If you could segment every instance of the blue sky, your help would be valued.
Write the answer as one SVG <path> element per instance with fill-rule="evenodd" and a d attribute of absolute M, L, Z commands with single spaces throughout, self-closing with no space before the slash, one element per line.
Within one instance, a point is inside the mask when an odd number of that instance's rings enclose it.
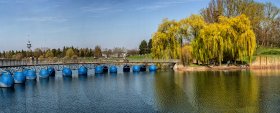
<path fill-rule="evenodd" d="M 64 46 L 72 46 L 81 48 L 88 47 L 92 48 L 96 45 L 99 45 L 103 48 L 123 47 L 130 48 L 137 48 L 141 40 L 147 40 L 151 38 L 153 32 L 155 32 L 162 19 L 166 18 L 178 20 L 193 14 L 198 14 L 201 9 L 206 7 L 210 0 L 0 0 L 0 50 L 17 50 L 26 49 L 26 44 L 29 39 L 32 43 L 34 48 L 46 47 L 53 48 L 60 48 Z M 278 6 L 280 6 L 279 0 L 269 0 Z"/>

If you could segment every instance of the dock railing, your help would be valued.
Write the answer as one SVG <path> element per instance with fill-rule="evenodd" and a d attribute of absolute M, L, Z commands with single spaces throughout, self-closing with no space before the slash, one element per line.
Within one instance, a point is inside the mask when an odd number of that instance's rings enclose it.
<path fill-rule="evenodd" d="M 26 59 L 19 60 L 15 59 L 8 59 L 0 58 L 0 66 L 13 66 L 22 65 L 26 65 L 30 62 Z"/>
<path fill-rule="evenodd" d="M 0 67 L 7 66 L 16 66 L 33 65 L 51 64 L 61 64 L 78 63 L 76 64 L 83 63 L 98 63 L 103 64 L 126 63 L 142 64 L 149 63 L 176 63 L 180 61 L 177 59 L 144 59 L 138 60 L 140 59 L 134 60 L 130 60 L 119 58 L 107 58 L 109 59 L 103 58 L 98 59 L 90 58 L 83 58 L 71 59 L 57 58 L 47 59 L 49 58 L 45 58 L 43 59 L 24 59 L 20 60 L 14 59 L 0 59 Z"/>

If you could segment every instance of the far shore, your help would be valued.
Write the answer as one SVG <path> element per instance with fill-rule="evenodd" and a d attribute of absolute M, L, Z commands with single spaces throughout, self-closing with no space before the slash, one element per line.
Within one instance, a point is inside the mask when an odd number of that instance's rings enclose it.
<path fill-rule="evenodd" d="M 261 66 L 255 65 L 251 66 L 237 65 L 239 66 L 233 65 L 229 66 L 225 65 L 217 66 L 184 66 L 180 64 L 176 64 L 173 69 L 176 71 L 211 71 L 228 70 L 254 70 L 271 69 L 280 69 L 280 65 L 269 65 Z"/>

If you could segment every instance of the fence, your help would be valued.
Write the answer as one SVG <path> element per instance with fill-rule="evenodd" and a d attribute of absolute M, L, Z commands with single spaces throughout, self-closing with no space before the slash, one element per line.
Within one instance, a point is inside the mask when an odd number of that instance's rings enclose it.
<path fill-rule="evenodd" d="M 12 59 L 0 59 L 0 66 L 13 66 L 22 65 L 26 65 L 30 62 L 26 59 L 22 60 Z"/>
<path fill-rule="evenodd" d="M 251 66 L 254 67 L 276 67 L 274 68 L 280 67 L 280 56 L 257 56 L 255 60 L 255 61 L 252 62 Z"/>
<path fill-rule="evenodd" d="M 111 59 L 103 58 L 99 59 L 91 58 L 81 58 L 73 59 L 57 58 L 47 59 L 49 58 L 45 58 L 43 59 L 25 59 L 21 60 L 11 59 L 0 59 L 0 66 L 13 66 L 32 65 L 49 64 L 56 64 L 73 63 L 137 63 L 135 64 L 144 63 L 176 63 L 179 61 L 176 59 L 169 59 L 171 60 L 164 59 L 160 59 L 154 60 L 152 59 L 130 60 L 119 58 L 109 58 Z"/>

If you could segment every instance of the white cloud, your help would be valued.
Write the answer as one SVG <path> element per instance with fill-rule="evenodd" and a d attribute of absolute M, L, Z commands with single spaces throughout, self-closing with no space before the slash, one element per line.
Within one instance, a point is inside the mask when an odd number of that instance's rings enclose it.
<path fill-rule="evenodd" d="M 157 10 L 168 6 L 156 4 L 155 5 L 145 6 L 139 7 L 135 10 Z"/>
<path fill-rule="evenodd" d="M 27 21 L 42 22 L 64 22 L 68 20 L 64 18 L 55 17 L 51 16 L 45 16 L 43 17 L 28 17 L 18 18 L 19 21 Z"/>
<path fill-rule="evenodd" d="M 179 4 L 184 4 L 188 2 L 202 1 L 200 0 L 176 0 L 178 1 L 174 0 L 165 0 L 167 1 L 162 1 L 154 3 L 150 5 L 139 7 L 135 9 L 140 11 L 145 10 L 156 10 L 168 7 L 175 6 Z"/>
<path fill-rule="evenodd" d="M 93 7 L 81 7 L 81 10 L 85 12 L 98 13 L 105 12 L 103 11 L 108 11 L 111 9 L 107 7 L 101 7 L 97 8 Z"/>
<path fill-rule="evenodd" d="M 80 8 L 81 10 L 81 11 L 89 13 L 98 14 L 106 14 L 118 12 L 122 12 L 123 10 L 122 9 L 118 9 L 111 7 L 103 7 L 89 6 L 85 6 Z"/>

